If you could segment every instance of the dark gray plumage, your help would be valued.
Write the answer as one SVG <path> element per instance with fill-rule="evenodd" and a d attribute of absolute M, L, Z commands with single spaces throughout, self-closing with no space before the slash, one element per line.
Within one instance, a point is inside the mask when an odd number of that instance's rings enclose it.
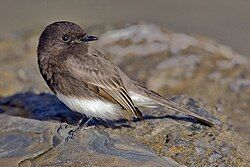
<path fill-rule="evenodd" d="M 141 112 L 136 108 L 142 106 L 147 107 L 153 107 L 159 105 L 161 105 L 173 110 L 183 112 L 196 118 L 210 125 L 214 125 L 212 122 L 186 109 L 180 107 L 176 104 L 163 98 L 163 97 L 132 80 L 126 75 L 103 55 L 88 44 L 89 41 L 96 40 L 98 39 L 94 36 L 90 36 L 79 26 L 70 22 L 65 21 L 63 22 L 56 22 L 46 27 L 40 37 L 37 51 L 38 55 L 38 62 L 40 71 L 43 77 L 50 88 L 60 100 L 64 102 L 68 107 L 75 111 L 91 117 L 95 117 L 103 119 L 110 119 L 110 120 L 122 118 L 130 119 L 133 117 L 141 118 Z"/>

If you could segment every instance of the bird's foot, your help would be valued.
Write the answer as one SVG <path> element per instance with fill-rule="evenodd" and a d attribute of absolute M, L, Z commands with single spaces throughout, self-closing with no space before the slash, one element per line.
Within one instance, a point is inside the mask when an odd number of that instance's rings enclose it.
<path fill-rule="evenodd" d="M 68 124 L 64 122 L 65 123 L 61 123 L 59 128 L 57 130 L 57 134 L 60 134 L 62 130 L 63 130 L 68 128 Z"/>
<path fill-rule="evenodd" d="M 76 135 L 77 132 L 82 129 L 84 130 L 89 129 L 88 126 L 89 122 L 93 119 L 92 117 L 90 118 L 84 123 L 82 122 L 83 120 L 83 118 L 79 121 L 77 126 L 76 128 L 69 131 L 68 134 L 68 135 L 65 140 L 66 142 L 70 140 L 70 139 L 74 139 Z"/>
<path fill-rule="evenodd" d="M 86 130 L 90 128 L 90 127 L 85 126 L 81 127 L 82 126 L 77 126 L 76 128 L 69 131 L 68 134 L 68 135 L 65 140 L 67 143 L 70 139 L 74 139 L 75 138 L 78 131 L 81 130 Z"/>
<path fill-rule="evenodd" d="M 72 129 L 74 130 L 70 130 L 68 133 L 68 135 L 65 140 L 67 143 L 70 139 L 74 139 L 76 135 L 77 131 L 77 129 Z"/>

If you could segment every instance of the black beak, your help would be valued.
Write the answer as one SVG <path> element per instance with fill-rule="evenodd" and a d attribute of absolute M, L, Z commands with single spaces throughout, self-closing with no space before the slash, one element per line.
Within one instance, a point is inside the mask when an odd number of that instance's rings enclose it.
<path fill-rule="evenodd" d="M 98 37 L 90 35 L 85 35 L 83 39 L 84 42 L 86 42 L 98 40 Z"/>

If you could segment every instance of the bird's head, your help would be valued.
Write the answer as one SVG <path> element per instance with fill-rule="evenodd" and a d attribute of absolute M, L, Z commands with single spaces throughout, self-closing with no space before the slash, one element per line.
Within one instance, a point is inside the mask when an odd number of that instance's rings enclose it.
<path fill-rule="evenodd" d="M 63 52 L 69 50 L 73 48 L 83 49 L 87 49 L 87 44 L 88 42 L 97 40 L 99 39 L 95 36 L 88 35 L 81 27 L 74 23 L 66 21 L 59 21 L 61 22 L 56 22 L 49 25 L 45 28 L 41 35 L 39 39 L 39 43 L 37 51 L 40 52 L 58 53 Z"/>

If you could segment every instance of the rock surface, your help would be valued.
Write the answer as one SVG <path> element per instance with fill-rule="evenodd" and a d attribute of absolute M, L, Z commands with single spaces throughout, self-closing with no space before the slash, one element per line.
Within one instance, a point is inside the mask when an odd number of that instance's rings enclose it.
<path fill-rule="evenodd" d="M 129 166 L 164 166 L 175 167 L 182 166 L 169 158 L 159 157 L 153 152 L 143 145 L 128 137 L 124 137 L 113 134 L 109 134 L 104 131 L 91 129 L 83 131 L 77 135 L 75 139 L 65 143 L 60 137 L 55 135 L 56 130 L 59 126 L 59 123 L 50 122 L 10 116 L 1 113 L 0 118 L 1 124 L 0 135 L 0 144 L 1 149 L 0 156 L 0 162 L 1 166 L 60 166 Z"/>
<path fill-rule="evenodd" d="M 5 166 L 79 166 L 180 166 L 180 164 L 191 166 L 213 166 L 217 164 L 228 166 L 242 166 L 247 164 L 247 158 L 245 155 L 248 151 L 246 145 L 242 139 L 238 136 L 226 125 L 221 125 L 213 128 L 204 126 L 197 123 L 191 118 L 184 115 L 162 109 L 155 110 L 145 110 L 144 115 L 145 121 L 121 122 L 122 121 L 105 123 L 97 120 L 91 123 L 89 129 L 80 131 L 75 138 L 67 142 L 65 140 L 67 133 L 71 128 L 64 129 L 58 133 L 56 132 L 60 125 L 59 121 L 73 125 L 80 119 L 80 115 L 71 111 L 53 95 L 44 93 L 39 95 L 32 93 L 23 93 L 0 99 L 0 106 L 2 113 L 0 116 L 0 151 L 1 163 Z M 183 96 L 179 96 L 171 99 L 174 101 L 192 110 L 198 110 L 202 107 L 194 99 Z M 208 115 L 206 110 L 202 109 L 200 115 Z M 216 119 L 210 116 L 210 120 Z"/>
<path fill-rule="evenodd" d="M 0 41 L 0 74 L 1 78 L 0 83 L 0 130 L 0 166 L 119 166 L 178 166 L 182 165 L 191 166 L 245 166 L 249 165 L 250 117 L 250 73 L 249 60 L 235 53 L 228 48 L 203 37 L 190 35 L 173 33 L 150 24 L 137 24 L 118 29 L 107 27 L 89 28 L 93 32 L 104 32 L 96 44 L 97 49 L 101 50 L 126 72 L 129 76 L 138 81 L 166 96 L 179 95 L 171 98 L 175 102 L 211 119 L 220 125 L 212 128 L 197 123 L 191 117 L 161 108 L 149 110 L 143 109 L 145 121 L 121 122 L 110 122 L 106 123 L 99 120 L 93 121 L 89 129 L 80 131 L 75 139 L 65 142 L 66 133 L 72 126 L 59 134 L 55 132 L 62 121 L 74 125 L 81 116 L 72 112 L 53 95 L 46 93 L 39 93 L 49 91 L 38 71 L 35 53 L 39 34 L 34 32 L 27 33 L 13 39 Z M 186 97 L 179 94 L 187 94 L 197 99 Z M 222 122 L 208 114 L 210 113 L 219 118 Z M 238 134 L 239 132 L 245 139 Z"/>

